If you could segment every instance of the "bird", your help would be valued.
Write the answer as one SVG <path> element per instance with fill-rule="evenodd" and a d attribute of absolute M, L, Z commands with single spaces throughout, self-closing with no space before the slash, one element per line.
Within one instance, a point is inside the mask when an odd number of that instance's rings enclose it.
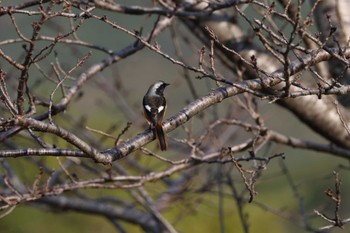
<path fill-rule="evenodd" d="M 169 84 L 163 81 L 157 81 L 151 85 L 146 93 L 143 98 L 143 105 L 144 115 L 150 126 L 157 140 L 158 140 L 159 146 L 162 151 L 166 151 L 168 148 L 168 146 L 162 124 L 163 119 L 167 107 L 166 100 L 163 93 L 165 89 Z"/>

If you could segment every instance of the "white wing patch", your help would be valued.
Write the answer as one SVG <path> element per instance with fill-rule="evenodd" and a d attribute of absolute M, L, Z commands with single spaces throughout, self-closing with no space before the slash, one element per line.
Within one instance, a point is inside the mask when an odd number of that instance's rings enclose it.
<path fill-rule="evenodd" d="M 151 112 L 151 107 L 148 105 L 146 105 L 144 106 L 147 111 Z"/>
<path fill-rule="evenodd" d="M 144 108 L 149 112 L 153 112 L 151 111 L 152 109 L 149 105 L 145 105 Z M 164 106 L 160 106 L 158 109 L 158 113 L 161 113 L 164 109 L 165 107 Z"/>
<path fill-rule="evenodd" d="M 158 113 L 162 112 L 164 110 L 164 106 L 160 106 L 158 109 Z"/>

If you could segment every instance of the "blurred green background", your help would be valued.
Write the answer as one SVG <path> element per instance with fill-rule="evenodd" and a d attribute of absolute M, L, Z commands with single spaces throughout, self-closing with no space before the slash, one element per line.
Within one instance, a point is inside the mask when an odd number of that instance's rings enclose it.
<path fill-rule="evenodd" d="M 312 210 L 317 209 L 332 216 L 335 205 L 323 192 L 326 188 L 334 188 L 334 180 L 333 171 L 339 171 L 342 182 L 342 204 L 341 213 L 344 218 L 349 217 L 349 192 L 348 161 L 331 155 L 273 145 L 270 154 L 284 152 L 286 160 L 274 159 L 263 172 L 256 185 L 257 194 L 252 203 L 244 205 L 244 214 L 248 216 L 248 222 L 252 233 L 305 232 L 300 214 L 300 208 L 305 208 L 305 215 L 314 215 Z M 149 84 L 157 80 L 163 80 L 172 84 L 166 92 L 168 103 L 167 117 L 171 116 L 193 99 L 190 94 L 184 78 L 182 69 L 148 49 L 144 49 L 135 55 L 129 57 L 106 69 L 91 80 L 81 91 L 81 97 L 74 100 L 67 110 L 67 115 L 74 116 L 77 121 L 81 120 L 87 126 L 101 130 L 108 129 L 112 124 L 118 126 L 115 132 L 123 128 L 129 119 L 117 106 L 121 101 L 120 96 L 110 96 L 97 87 L 101 85 L 122 86 L 122 96 L 135 113 L 138 125 L 132 126 L 125 136 L 131 137 L 140 132 L 140 127 L 143 123 L 141 100 Z M 0 232 L 13 233 L 31 232 L 70 233 L 81 231 L 87 233 L 98 232 L 117 232 L 110 222 L 102 217 L 66 211 L 53 212 L 45 208 L 38 208 L 29 203 L 17 206 L 11 213 L 0 220 Z M 179 232 L 220 232 L 219 198 L 217 192 L 196 197 L 189 195 L 178 201 L 172 209 L 164 213 L 167 218 Z M 277 105 L 258 100 L 263 119 L 269 128 L 288 135 L 322 142 L 323 140 L 307 128 L 292 115 Z M 102 45 L 113 51 L 121 49 L 135 41 L 132 37 L 114 29 L 97 20 L 87 19 L 78 32 L 78 36 L 88 42 Z M 143 29 L 145 35 L 154 24 L 154 17 L 145 15 L 140 16 L 103 12 L 110 19 L 131 31 Z M 235 200 L 229 195 L 223 197 L 223 207 L 225 232 L 243 232 Z M 69 46 L 58 44 L 54 49 L 63 68 L 68 69 L 76 62 L 76 58 L 86 55 L 89 50 L 76 46 L 71 50 Z M 182 42 L 181 46 L 187 63 L 194 65 L 198 64 L 198 52 L 203 45 L 177 20 L 176 26 L 182 33 L 181 35 L 193 41 L 191 47 Z M 38 172 L 36 166 L 31 165 L 23 158 L 8 160 L 31 184 L 33 178 Z M 48 96 L 52 91 L 55 85 L 48 85 L 46 81 L 39 84 L 42 76 L 38 70 L 32 69 L 30 85 L 36 86 L 35 92 L 42 96 Z M 1 16 L 0 21 L 0 41 L 17 37 L 8 16 Z M 51 23 L 51 27 L 45 27 L 43 34 L 50 36 L 56 36 L 58 32 L 67 32 L 69 28 L 68 19 L 63 19 Z M 171 40 L 170 31 L 166 30 L 156 39 L 163 51 L 174 57 L 175 53 Z M 24 35 L 30 36 L 31 28 L 29 19 L 34 20 L 37 16 L 14 14 L 18 24 Z M 281 175 L 283 169 L 282 163 L 286 164 L 305 206 L 301 207 L 285 176 Z M 14 58 L 19 58 L 23 55 L 22 42 L 0 46 L 3 51 Z M 101 61 L 107 54 L 91 49 L 93 53 L 87 63 L 73 75 L 77 76 L 90 64 Z M 12 68 L 0 57 L 0 65 L 12 79 L 11 83 L 15 86 L 19 73 Z M 207 81 L 194 80 L 199 95 L 203 95 L 216 85 Z M 90 195 L 108 194 L 124 197 L 126 192 L 121 190 L 108 191 L 92 190 Z M 156 194 L 161 191 L 158 183 L 148 183 L 147 188 Z M 310 219 L 314 227 L 328 224 L 318 217 L 314 217 Z M 56 158 L 44 158 L 45 163 L 51 165 L 53 170 L 58 167 Z M 149 1 L 117 1 L 123 4 L 140 4 L 151 5 Z M 123 224 L 129 232 L 141 232 L 140 228 L 127 224 Z M 168 135 L 171 137 L 180 137 L 184 134 L 183 129 L 178 129 Z M 47 60 L 46 69 L 56 59 L 52 53 Z M 72 128 L 72 122 L 60 119 L 60 124 Z M 2 5 L 6 6 L 22 1 L 2 1 Z M 169 158 L 175 159 L 181 156 L 170 151 Z M 230 71 L 222 69 L 221 73 L 231 78 Z M 107 141 L 105 147 L 113 147 L 113 141 Z M 228 164 L 221 167 L 225 169 L 235 169 Z M 336 229 L 331 232 L 346 232 L 346 230 Z M 196 125 L 198 119 L 194 118 L 191 123 Z M 205 179 L 204 174 L 196 174 L 200 178 Z M 214 168 L 218 165 L 202 165 Z M 191 78 L 195 78 L 196 74 L 190 73 Z M 43 41 L 41 47 L 49 43 Z M 194 209 L 188 208 L 190 202 Z M 11 95 L 16 96 L 13 88 Z M 93 12 L 99 15 L 99 9 Z M 149 166 L 158 166 L 150 162 Z M 295 217 L 295 221 L 287 220 Z M 205 114 L 210 114 L 209 108 Z M 183 213 L 183 218 L 177 218 Z M 148 146 L 153 149 L 154 144 Z M 23 147 L 26 142 L 23 138 Z M 236 182 L 241 182 L 238 177 Z M 229 190 L 224 192 L 230 194 Z"/>

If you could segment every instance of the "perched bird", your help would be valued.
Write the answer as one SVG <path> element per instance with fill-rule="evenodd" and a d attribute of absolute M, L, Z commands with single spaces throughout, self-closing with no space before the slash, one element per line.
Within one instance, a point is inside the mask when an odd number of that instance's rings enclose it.
<path fill-rule="evenodd" d="M 163 151 L 167 150 L 168 147 L 162 125 L 162 121 L 165 114 L 166 109 L 167 105 L 166 104 L 166 100 L 163 94 L 164 90 L 169 84 L 162 81 L 157 81 L 149 87 L 148 91 L 143 98 L 143 103 L 144 115 L 146 119 L 150 124 L 151 128 L 152 128 L 155 135 L 158 140 L 160 148 Z"/>

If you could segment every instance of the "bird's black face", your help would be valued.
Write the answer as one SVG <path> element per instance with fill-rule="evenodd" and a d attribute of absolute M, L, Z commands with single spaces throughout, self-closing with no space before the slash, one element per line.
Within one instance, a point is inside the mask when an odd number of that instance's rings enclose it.
<path fill-rule="evenodd" d="M 158 88 L 157 87 L 156 94 L 161 95 L 163 95 L 163 93 L 165 89 L 169 84 L 170 86 L 170 84 L 163 82 L 162 83 Z"/>
<path fill-rule="evenodd" d="M 165 87 L 169 85 L 169 84 L 162 81 L 157 81 L 157 82 L 151 85 L 148 90 L 146 94 L 147 95 L 156 95 L 163 96 L 163 94 Z"/>

